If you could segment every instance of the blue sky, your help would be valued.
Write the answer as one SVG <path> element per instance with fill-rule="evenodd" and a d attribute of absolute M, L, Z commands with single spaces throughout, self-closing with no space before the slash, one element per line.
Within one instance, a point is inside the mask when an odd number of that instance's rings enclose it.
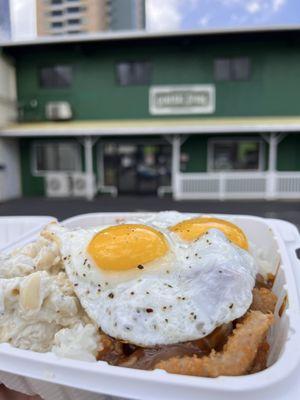
<path fill-rule="evenodd" d="M 271 25 L 277 25 L 300 24 L 300 0 L 146 0 L 147 28 L 150 31 L 163 31 L 218 28 L 262 26 Z M 13 40 L 32 39 L 36 38 L 35 8 L 35 0 L 9 0 L 11 8 L 11 16 Z"/>
<path fill-rule="evenodd" d="M 296 24 L 300 24 L 300 0 L 146 0 L 147 4 L 147 29 L 156 31 L 171 30 L 203 29 L 229 27 L 279 25 Z"/>

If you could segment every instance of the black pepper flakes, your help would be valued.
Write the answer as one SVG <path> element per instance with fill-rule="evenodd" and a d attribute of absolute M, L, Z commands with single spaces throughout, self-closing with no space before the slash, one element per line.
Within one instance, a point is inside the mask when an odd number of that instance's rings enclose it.
<path fill-rule="evenodd" d="M 197 316 L 195 314 L 193 318 L 194 318 L 195 321 L 197 318 Z"/>
<path fill-rule="evenodd" d="M 129 294 L 134 295 L 134 292 L 133 291 Z"/>
<path fill-rule="evenodd" d="M 229 307 L 231 310 L 233 308 L 233 304 L 230 304 Z"/>
<path fill-rule="evenodd" d="M 86 275 L 87 274 L 83 273 L 83 277 L 86 277 Z"/>
<path fill-rule="evenodd" d="M 138 265 L 137 268 L 141 270 L 145 268 L 144 267 L 143 265 Z"/>
<path fill-rule="evenodd" d="M 152 313 L 154 310 L 151 308 L 147 308 L 146 311 L 148 313 Z"/>
<path fill-rule="evenodd" d="M 114 294 L 112 292 L 108 294 L 108 297 L 112 299 L 114 298 Z"/>

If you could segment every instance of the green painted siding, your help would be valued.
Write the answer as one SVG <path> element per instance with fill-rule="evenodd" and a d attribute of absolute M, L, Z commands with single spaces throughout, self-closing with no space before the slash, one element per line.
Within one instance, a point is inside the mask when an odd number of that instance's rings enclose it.
<path fill-rule="evenodd" d="M 207 168 L 207 152 L 208 136 L 192 136 L 182 145 L 181 150 L 181 154 L 186 153 L 188 156 L 188 161 L 185 169 L 181 172 L 206 172 Z"/>
<path fill-rule="evenodd" d="M 26 196 L 42 196 L 45 194 L 44 189 L 44 178 L 38 177 L 32 175 L 31 164 L 31 145 L 32 141 L 27 139 L 21 139 L 20 142 L 21 167 L 22 190 L 22 194 Z"/>
<path fill-rule="evenodd" d="M 277 169 L 281 171 L 300 171 L 300 139 L 299 134 L 290 134 L 282 140 L 278 147 Z"/>
<path fill-rule="evenodd" d="M 149 86 L 135 86 L 121 87 L 116 83 L 115 66 L 116 62 L 130 60 L 149 60 L 153 66 L 153 74 L 152 85 L 187 84 L 201 84 L 214 83 L 216 88 L 216 112 L 208 116 L 247 116 L 300 115 L 300 38 L 300 37 L 286 38 L 274 35 L 267 38 L 230 36 L 224 37 L 201 37 L 140 41 L 127 41 L 104 43 L 61 44 L 36 47 L 25 47 L 9 51 L 15 55 L 17 64 L 17 81 L 19 101 L 25 120 L 45 120 L 44 109 L 47 101 L 66 100 L 71 103 L 74 113 L 74 119 L 84 120 L 91 119 L 110 119 L 153 118 L 149 113 L 148 106 Z M 213 63 L 215 58 L 248 56 L 251 60 L 252 70 L 249 81 L 214 82 Z M 72 87 L 68 89 L 43 89 L 39 87 L 38 72 L 40 67 L 55 64 L 68 64 L 74 67 L 74 79 Z M 32 107 L 29 102 L 35 98 L 38 102 L 37 108 Z M 193 115 L 198 118 L 206 115 Z"/>

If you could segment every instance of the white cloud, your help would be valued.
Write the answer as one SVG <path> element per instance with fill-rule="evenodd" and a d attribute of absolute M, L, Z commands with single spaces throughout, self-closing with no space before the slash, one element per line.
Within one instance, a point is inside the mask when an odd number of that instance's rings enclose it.
<path fill-rule="evenodd" d="M 176 30 L 180 28 L 181 19 L 180 6 L 180 0 L 146 0 L 147 29 L 153 31 L 172 30 Z"/>
<path fill-rule="evenodd" d="M 201 4 L 201 0 L 146 0 L 146 22 L 147 30 L 156 31 L 165 31 L 176 30 L 180 29 L 182 22 L 183 17 L 182 12 L 183 7 L 191 12 L 196 11 L 200 4 Z"/>
<path fill-rule="evenodd" d="M 254 14 L 260 11 L 261 9 L 261 2 L 257 1 L 253 1 L 251 2 L 250 2 L 245 5 L 246 11 L 247 11 L 251 14 Z"/>
<path fill-rule="evenodd" d="M 36 21 L 35 0 L 10 0 L 11 12 L 11 19 L 12 39 L 16 40 L 33 39 L 36 35 Z"/>
<path fill-rule="evenodd" d="M 208 14 L 205 15 L 199 19 L 199 25 L 203 27 L 206 27 L 211 19 L 211 16 Z"/>
<path fill-rule="evenodd" d="M 273 0 L 273 2 L 272 7 L 274 12 L 277 12 L 285 5 L 286 1 L 287 0 Z"/>
<path fill-rule="evenodd" d="M 233 8 L 233 7 L 241 9 L 245 11 L 250 14 L 269 13 L 276 13 L 285 5 L 287 0 L 219 0 L 224 6 Z"/>

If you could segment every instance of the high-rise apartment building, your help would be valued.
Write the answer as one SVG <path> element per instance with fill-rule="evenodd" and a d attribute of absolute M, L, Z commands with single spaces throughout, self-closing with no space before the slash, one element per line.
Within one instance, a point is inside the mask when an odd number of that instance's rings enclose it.
<path fill-rule="evenodd" d="M 112 30 L 126 30 L 143 29 L 145 26 L 145 0 L 36 0 L 37 32 L 39 36 L 85 33 Z"/>
<path fill-rule="evenodd" d="M 93 32 L 102 31 L 106 29 L 106 0 L 36 0 L 37 30 L 37 34 L 40 36 L 71 34 Z"/>
<path fill-rule="evenodd" d="M 145 28 L 145 0 L 107 0 L 106 2 L 108 17 L 108 24 L 110 30 L 140 30 Z"/>

